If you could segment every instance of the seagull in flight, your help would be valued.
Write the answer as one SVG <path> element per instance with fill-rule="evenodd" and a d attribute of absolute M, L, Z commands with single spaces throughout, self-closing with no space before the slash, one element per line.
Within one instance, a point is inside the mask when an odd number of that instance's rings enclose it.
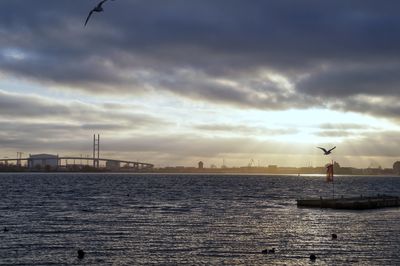
<path fill-rule="evenodd" d="M 89 13 L 85 22 L 84 26 L 86 26 L 86 25 L 88 22 L 90 18 L 94 11 L 95 12 L 102 12 L 103 10 L 102 5 L 107 1 L 109 0 L 103 0 L 97 4 L 98 5 L 94 7 Z"/>
<path fill-rule="evenodd" d="M 324 152 L 324 155 L 328 155 L 332 153 L 330 152 L 336 148 L 336 146 L 328 150 L 325 150 L 327 149 L 320 147 L 316 147 L 320 149 Z"/>

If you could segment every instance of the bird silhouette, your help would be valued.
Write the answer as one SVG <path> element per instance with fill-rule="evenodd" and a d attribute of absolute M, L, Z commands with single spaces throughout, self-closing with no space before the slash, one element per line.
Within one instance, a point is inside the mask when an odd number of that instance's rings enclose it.
<path fill-rule="evenodd" d="M 330 152 L 336 148 L 336 146 L 332 148 L 329 150 L 325 150 L 327 149 L 320 147 L 316 147 L 320 149 L 324 152 L 324 155 L 328 155 L 332 153 Z"/>
<path fill-rule="evenodd" d="M 85 22 L 84 26 L 86 26 L 86 25 L 88 22 L 90 18 L 94 11 L 95 12 L 102 12 L 104 10 L 102 6 L 106 1 L 109 1 L 107 0 L 103 0 L 97 4 L 98 5 L 94 7 L 89 13 Z"/>
<path fill-rule="evenodd" d="M 76 252 L 78 253 L 78 257 L 79 259 L 83 259 L 85 255 L 85 252 L 81 249 L 80 249 Z"/>
<path fill-rule="evenodd" d="M 266 249 L 262 250 L 262 254 L 271 254 L 275 253 L 276 249 L 274 248 L 270 249 Z"/>

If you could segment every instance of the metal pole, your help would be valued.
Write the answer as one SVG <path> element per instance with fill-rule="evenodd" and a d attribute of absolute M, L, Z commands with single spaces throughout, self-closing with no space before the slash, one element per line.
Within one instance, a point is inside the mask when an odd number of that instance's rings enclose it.
<path fill-rule="evenodd" d="M 333 200 L 335 198 L 334 187 L 335 178 L 334 177 L 334 163 L 332 159 L 332 179 L 333 193 Z"/>
<path fill-rule="evenodd" d="M 97 149 L 97 168 L 99 168 L 99 160 L 100 146 L 100 136 L 98 133 L 98 137 L 97 142 L 98 140 Z"/>
<path fill-rule="evenodd" d="M 94 133 L 93 142 L 93 167 L 97 166 L 95 164 L 95 151 L 96 141 L 96 137 Z"/>

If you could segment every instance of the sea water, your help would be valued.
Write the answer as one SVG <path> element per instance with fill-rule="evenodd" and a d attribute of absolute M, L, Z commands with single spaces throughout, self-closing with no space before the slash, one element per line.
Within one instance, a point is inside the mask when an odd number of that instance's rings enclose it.
<path fill-rule="evenodd" d="M 186 265 L 400 265 L 400 208 L 393 208 L 359 211 L 296 208 L 296 198 L 309 197 L 332 197 L 333 188 L 331 183 L 325 183 L 323 176 L 224 175 L 170 174 L 70 174 L 50 173 L 46 174 L 21 173 L 17 174 L 0 174 L 0 265 Z M 335 197 L 384 194 L 400 195 L 400 177 L 339 176 L 335 178 Z M 77 259 L 77 249 L 85 250 L 85 258 Z M 261 254 L 262 250 L 276 248 L 275 254 Z M 308 259 L 311 253 L 318 257 L 313 263 Z M 338 234 L 337 240 L 332 240 L 331 233 Z"/>

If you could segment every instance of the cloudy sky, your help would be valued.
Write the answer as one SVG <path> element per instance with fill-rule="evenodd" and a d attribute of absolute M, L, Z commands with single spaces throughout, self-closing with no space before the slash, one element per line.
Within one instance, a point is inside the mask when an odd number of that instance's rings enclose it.
<path fill-rule="evenodd" d="M 391 167 L 400 157 L 400 32 L 400 1 L 339 0 L 335 1 L 305 0 L 301 1 L 285 0 L 119 0 L 105 2 L 103 13 L 94 13 L 87 26 L 83 26 L 88 12 L 97 4 L 97 0 L 1 0 L 0 8 L 0 157 L 15 157 L 17 151 L 28 153 L 57 153 L 61 155 L 91 155 L 93 133 L 101 134 L 102 157 L 144 161 L 160 166 L 195 165 L 202 159 L 207 167 L 213 164 L 220 166 L 224 159 L 227 166 L 244 166 L 253 160 L 260 165 L 276 164 L 282 166 L 323 166 L 330 158 L 324 157 L 316 146 L 337 147 L 332 158 L 344 166 L 366 167 L 373 166 Z"/>

